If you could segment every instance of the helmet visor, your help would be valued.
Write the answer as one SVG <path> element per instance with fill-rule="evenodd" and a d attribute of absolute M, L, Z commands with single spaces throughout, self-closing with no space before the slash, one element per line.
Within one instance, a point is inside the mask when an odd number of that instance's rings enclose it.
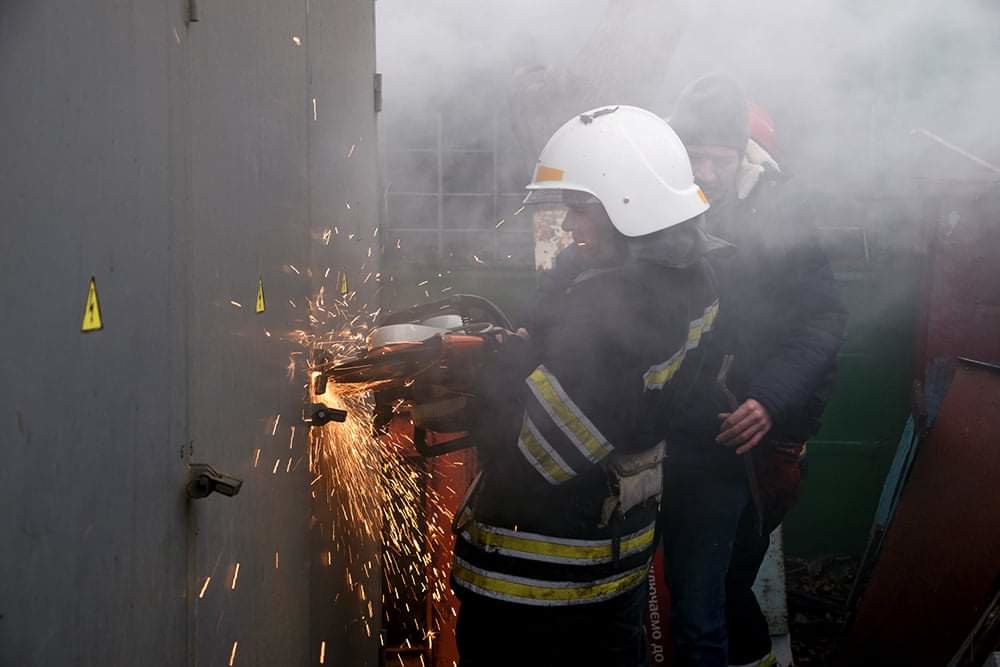
<path fill-rule="evenodd" d="M 596 197 L 589 193 L 575 190 L 561 189 L 540 189 L 529 191 L 523 202 L 523 206 L 539 206 L 545 208 L 572 207 L 593 205 L 602 203 Z"/>

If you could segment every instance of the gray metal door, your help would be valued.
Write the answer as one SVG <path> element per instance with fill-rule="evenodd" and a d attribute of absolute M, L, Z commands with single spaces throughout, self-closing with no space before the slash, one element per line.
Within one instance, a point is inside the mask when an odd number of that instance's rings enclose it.
<path fill-rule="evenodd" d="M 193 614 L 193 665 L 316 665 L 322 653 L 328 664 L 375 664 L 375 640 L 360 634 L 359 605 L 348 595 L 340 607 L 333 605 L 347 563 L 326 563 L 308 535 L 316 526 L 309 485 L 307 428 L 302 422 L 305 350 L 288 340 L 290 330 L 310 328 L 308 298 L 351 266 L 362 249 L 321 240 L 330 226 L 370 238 L 376 211 L 375 139 L 372 97 L 371 3 L 354 2 L 342 7 L 312 7 L 300 1 L 267 2 L 251 7 L 239 0 L 200 3 L 200 21 L 187 29 L 177 70 L 180 93 L 173 97 L 185 128 L 184 212 L 178 218 L 182 265 L 178 267 L 180 301 L 186 303 L 187 420 L 190 438 L 189 461 L 207 463 L 246 482 L 236 498 L 212 497 L 193 503 L 189 582 Z M 264 313 L 257 312 L 258 289 L 263 289 Z M 325 589 L 329 597 L 317 600 L 314 595 Z"/>
<path fill-rule="evenodd" d="M 184 394 L 170 333 L 176 331 L 170 260 L 173 243 L 169 191 L 168 96 L 164 66 L 173 37 L 162 2 L 77 3 L 13 1 L 0 6 L 0 317 L 0 610 L 0 665 L 184 665 L 186 650 L 186 533 L 182 423 L 175 416 Z M 81 333 L 90 277 L 94 277 L 103 330 Z"/>
<path fill-rule="evenodd" d="M 321 243 L 323 229 L 334 227 L 371 239 L 377 213 L 376 131 L 372 94 L 374 47 L 372 3 L 247 2 L 200 0 L 198 22 L 186 24 L 188 3 L 136 0 L 93 6 L 14 1 L 0 7 L 0 248 L 0 380 L 0 455 L 0 665 L 313 665 L 325 650 L 325 664 L 376 664 L 378 638 L 359 631 L 363 604 L 345 593 L 345 563 L 323 563 L 322 536 L 316 528 L 306 462 L 306 434 L 299 420 L 305 377 L 300 350 L 287 337 L 291 329 L 309 326 L 307 300 L 320 286 L 326 266 L 333 274 L 360 266 L 368 247 Z M 238 496 L 188 500 L 184 491 L 190 463 L 206 463 L 245 482 Z M 91 276 L 95 282 L 103 329 L 81 332 Z M 264 313 L 255 312 L 259 287 L 264 295 Z"/>
<path fill-rule="evenodd" d="M 179 301 L 185 303 L 185 351 L 190 462 L 208 463 L 219 471 L 245 480 L 241 493 L 231 499 L 215 495 L 191 504 L 190 589 L 193 618 L 192 665 L 305 665 L 308 652 L 310 555 L 306 551 L 309 510 L 304 431 L 298 415 L 303 396 L 301 364 L 291 378 L 286 370 L 294 346 L 285 340 L 290 329 L 307 325 L 308 208 L 306 52 L 292 41 L 305 38 L 304 7 L 301 2 L 246 3 L 233 0 L 200 4 L 200 20 L 183 34 L 175 109 L 183 117 L 186 197 L 177 222 L 180 236 Z M 256 313 L 258 288 L 264 293 L 264 313 Z"/>

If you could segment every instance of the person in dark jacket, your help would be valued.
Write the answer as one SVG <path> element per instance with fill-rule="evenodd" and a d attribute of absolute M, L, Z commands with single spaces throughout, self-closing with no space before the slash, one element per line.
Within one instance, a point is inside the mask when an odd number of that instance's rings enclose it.
<path fill-rule="evenodd" d="M 552 195 L 568 212 L 564 223 L 575 243 L 560 254 L 528 322 L 528 337 L 519 353 L 503 360 L 489 377 L 496 380 L 474 427 L 481 472 L 456 516 L 452 585 L 462 603 L 456 629 L 462 667 L 486 665 L 537 665 L 586 664 L 639 667 L 646 663 L 642 618 L 650 560 L 655 547 L 665 430 L 673 399 L 690 382 L 719 310 L 705 257 L 712 243 L 699 224 L 708 203 L 693 179 L 682 143 L 663 120 L 644 110 L 625 106 L 597 109 L 570 120 L 546 145 L 529 188 L 541 198 Z"/>
<path fill-rule="evenodd" d="M 669 120 L 688 149 L 696 179 L 712 202 L 706 225 L 711 233 L 735 245 L 735 250 L 711 262 L 720 293 L 721 315 L 707 365 L 680 422 L 674 423 L 666 465 L 665 540 L 666 571 L 672 596 L 675 641 L 680 665 L 774 664 L 767 624 L 751 588 L 769 544 L 769 537 L 797 496 L 804 442 L 816 433 L 829 393 L 846 323 L 846 312 L 837 293 L 829 261 L 821 247 L 807 206 L 797 200 L 772 157 L 750 137 L 748 103 L 738 84 L 723 75 L 711 75 L 692 82 L 681 95 Z M 729 396 L 718 383 L 719 361 L 729 354 L 734 359 L 725 380 Z M 749 467 L 742 457 L 752 457 Z"/>

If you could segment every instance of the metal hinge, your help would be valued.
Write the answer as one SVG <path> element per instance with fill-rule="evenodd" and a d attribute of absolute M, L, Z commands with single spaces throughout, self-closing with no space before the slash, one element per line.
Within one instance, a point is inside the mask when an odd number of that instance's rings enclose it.
<path fill-rule="evenodd" d="M 383 104 L 382 83 L 382 74 L 377 71 L 374 75 L 374 107 L 376 114 L 382 111 Z"/>

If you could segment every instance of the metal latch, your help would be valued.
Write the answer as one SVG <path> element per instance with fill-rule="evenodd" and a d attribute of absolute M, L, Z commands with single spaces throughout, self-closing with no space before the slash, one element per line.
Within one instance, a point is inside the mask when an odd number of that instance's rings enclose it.
<path fill-rule="evenodd" d="M 188 497 L 194 499 L 203 498 L 217 492 L 230 498 L 240 492 L 243 481 L 234 477 L 218 473 L 208 464 L 189 464 L 190 476 L 186 489 Z"/>
<path fill-rule="evenodd" d="M 305 421 L 313 426 L 322 426 L 332 421 L 341 422 L 345 422 L 349 413 L 345 410 L 339 409 L 329 407 L 321 403 L 314 403 L 307 406 L 310 413 L 308 418 L 303 417 L 303 421 Z"/>

